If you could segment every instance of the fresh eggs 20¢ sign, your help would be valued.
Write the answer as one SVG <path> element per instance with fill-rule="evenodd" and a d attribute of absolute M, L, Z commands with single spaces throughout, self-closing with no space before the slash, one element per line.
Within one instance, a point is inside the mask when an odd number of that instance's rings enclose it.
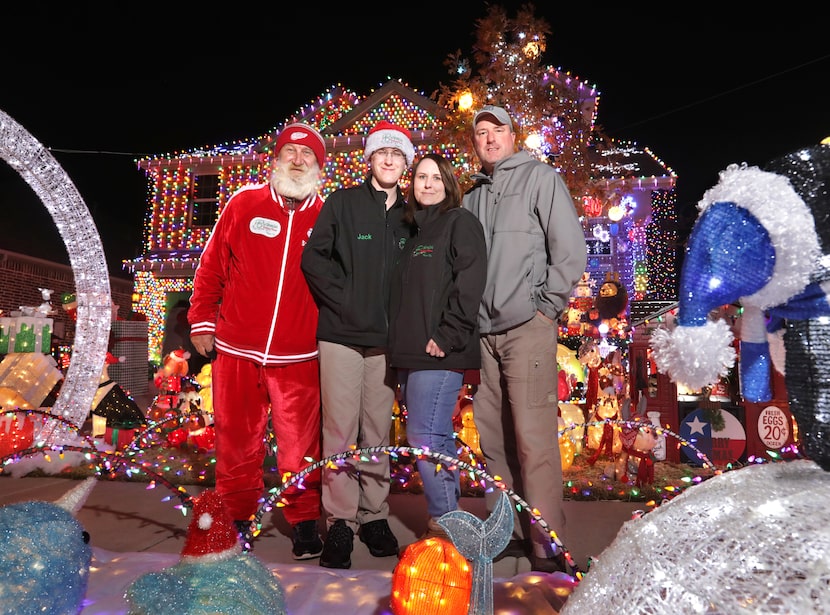
<path fill-rule="evenodd" d="M 782 409 L 772 405 L 766 407 L 760 412 L 757 424 L 758 433 L 759 437 L 765 446 L 770 449 L 780 449 L 788 440 L 790 436 L 790 428 L 788 416 Z"/>

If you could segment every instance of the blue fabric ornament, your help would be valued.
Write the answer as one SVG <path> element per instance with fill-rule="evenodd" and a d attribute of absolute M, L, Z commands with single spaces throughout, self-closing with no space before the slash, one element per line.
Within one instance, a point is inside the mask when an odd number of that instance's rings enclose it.
<path fill-rule="evenodd" d="M 769 401 L 771 394 L 769 383 L 771 360 L 767 336 L 783 326 L 785 355 L 784 368 L 790 409 L 798 423 L 807 457 L 830 471 L 830 387 L 827 383 L 830 366 L 830 257 L 827 253 L 830 233 L 830 145 L 825 144 L 798 150 L 768 163 L 764 169 L 733 164 L 720 174 L 719 183 L 705 193 L 697 208 L 702 212 L 691 232 L 681 275 L 677 324 L 673 330 L 657 329 L 650 342 L 658 370 L 695 390 L 709 385 L 726 375 L 736 360 L 731 329 L 723 320 L 711 321 L 709 314 L 720 306 L 737 301 L 745 308 L 741 324 L 741 394 L 750 402 Z"/>

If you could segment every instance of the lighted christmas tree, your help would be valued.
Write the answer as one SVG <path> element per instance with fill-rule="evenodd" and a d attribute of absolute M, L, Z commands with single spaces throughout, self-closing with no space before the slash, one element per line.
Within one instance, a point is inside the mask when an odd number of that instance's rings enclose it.
<path fill-rule="evenodd" d="M 474 111 L 485 103 L 506 107 L 517 122 L 518 139 L 524 149 L 558 168 L 566 181 L 580 215 L 585 201 L 603 203 L 603 210 L 615 204 L 620 197 L 592 177 L 591 162 L 598 156 L 597 151 L 610 142 L 595 121 L 597 92 L 570 75 L 545 66 L 543 61 L 551 28 L 545 19 L 535 17 L 533 4 L 526 4 L 511 18 L 501 6 L 489 6 L 485 17 L 476 21 L 474 50 L 472 58 L 476 69 L 460 50 L 450 55 L 445 63 L 454 79 L 450 84 L 440 84 L 436 101 L 448 110 L 448 117 L 438 137 L 439 142 L 465 143 Z M 465 186 L 469 183 L 469 172 L 460 179 Z"/>

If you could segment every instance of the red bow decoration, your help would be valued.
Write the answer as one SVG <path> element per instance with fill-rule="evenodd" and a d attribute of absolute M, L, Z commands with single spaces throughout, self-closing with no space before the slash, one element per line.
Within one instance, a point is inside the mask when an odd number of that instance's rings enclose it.
<path fill-rule="evenodd" d="M 635 483 L 636 487 L 654 483 L 654 461 L 651 453 L 642 451 L 632 448 L 624 448 L 624 450 L 630 457 L 639 458 L 639 463 Z"/>

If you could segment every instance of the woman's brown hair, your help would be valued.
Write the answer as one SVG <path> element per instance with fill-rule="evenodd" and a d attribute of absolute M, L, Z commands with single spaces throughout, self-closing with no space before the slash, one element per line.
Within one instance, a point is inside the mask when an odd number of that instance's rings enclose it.
<path fill-rule="evenodd" d="M 414 179 L 421 162 L 428 159 L 436 162 L 446 193 L 446 197 L 441 203 L 436 205 L 442 213 L 450 209 L 460 207 L 462 202 L 462 192 L 452 164 L 442 155 L 435 153 L 428 153 L 423 156 L 413 165 L 408 193 L 403 218 L 409 224 L 414 224 L 414 212 L 424 208 L 417 201 L 414 194 Z"/>

